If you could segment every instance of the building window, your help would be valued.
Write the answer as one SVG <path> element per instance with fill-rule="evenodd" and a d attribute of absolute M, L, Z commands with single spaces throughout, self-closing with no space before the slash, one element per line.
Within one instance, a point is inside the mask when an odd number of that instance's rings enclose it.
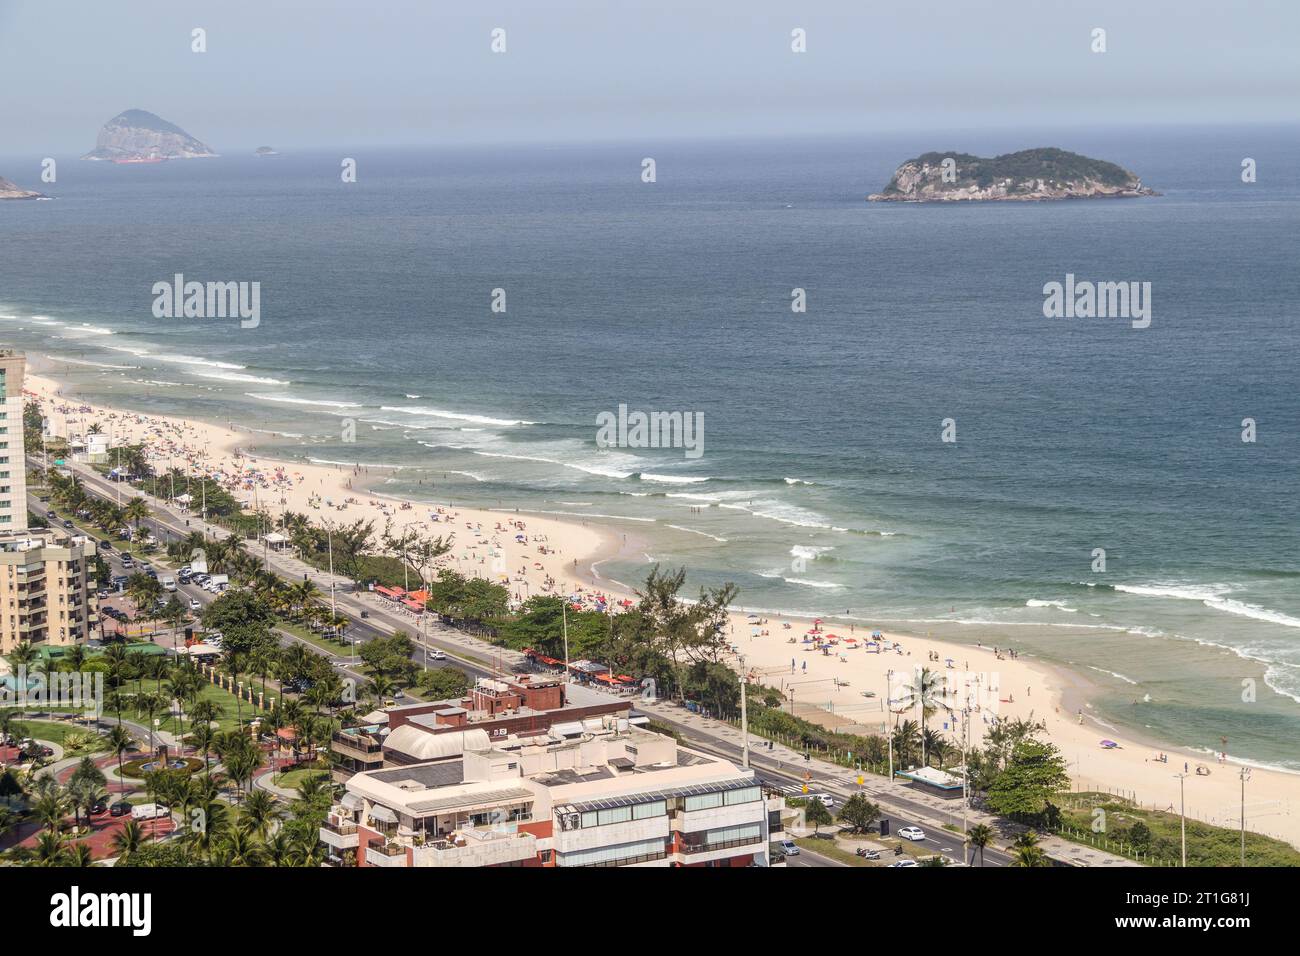
<path fill-rule="evenodd" d="M 667 811 L 667 805 L 665 800 L 654 801 L 654 802 L 636 805 L 633 809 L 633 819 L 637 820 L 651 818 L 666 815 Z"/>

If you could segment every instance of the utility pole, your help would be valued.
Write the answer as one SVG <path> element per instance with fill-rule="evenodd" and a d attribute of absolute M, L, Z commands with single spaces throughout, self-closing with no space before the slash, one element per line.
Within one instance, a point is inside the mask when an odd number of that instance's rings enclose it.
<path fill-rule="evenodd" d="M 1240 854 L 1240 863 L 1241 867 L 1245 868 L 1245 847 L 1246 843 L 1245 834 L 1245 785 L 1250 776 L 1250 768 L 1246 767 L 1242 767 L 1239 773 L 1241 784 L 1241 831 Z"/>
<path fill-rule="evenodd" d="M 1185 815 L 1185 773 L 1174 774 L 1180 781 L 1180 819 L 1181 841 L 1181 866 L 1186 868 L 1186 838 Z"/>
<path fill-rule="evenodd" d="M 565 682 L 567 684 L 571 683 L 569 661 L 569 654 L 567 636 L 567 598 L 562 603 L 562 626 L 563 638 Z"/>
<path fill-rule="evenodd" d="M 335 627 L 337 616 L 335 593 L 335 585 L 334 570 L 332 556 L 332 526 L 328 523 L 326 523 L 329 560 L 330 585 L 331 607 L 331 627 Z"/>
<path fill-rule="evenodd" d="M 741 676 L 741 712 L 742 734 L 742 767 L 749 768 L 749 743 L 747 725 L 747 674 L 745 670 L 745 660 L 742 654 L 739 658 Z"/>
<path fill-rule="evenodd" d="M 968 848 L 968 811 L 969 805 L 968 782 L 969 725 L 970 710 L 968 706 L 962 710 L 963 730 L 962 772 L 963 796 L 963 860 L 966 860 L 966 855 Z"/>

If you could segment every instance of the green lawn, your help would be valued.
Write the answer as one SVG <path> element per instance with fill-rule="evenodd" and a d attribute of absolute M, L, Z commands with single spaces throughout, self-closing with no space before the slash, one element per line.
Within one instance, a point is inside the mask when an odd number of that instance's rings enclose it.
<path fill-rule="evenodd" d="M 1141 851 L 1140 862 L 1177 865 L 1181 854 L 1180 816 L 1176 813 L 1139 808 L 1124 800 L 1102 793 L 1072 793 L 1059 796 L 1063 827 L 1057 834 L 1065 839 L 1133 857 L 1134 827 L 1140 823 L 1148 829 L 1149 837 L 1138 840 Z M 1188 818 L 1186 822 L 1188 866 L 1239 867 L 1241 848 L 1240 829 L 1218 827 Z M 1300 866 L 1300 851 L 1281 840 L 1246 831 L 1246 866 Z M 1092 831 L 1095 819 L 1105 819 L 1105 831 L 1098 833 Z M 1093 816 L 1098 808 L 1105 812 L 1104 818 Z"/>
<path fill-rule="evenodd" d="M 286 773 L 278 774 L 273 778 L 273 783 L 277 786 L 291 790 L 296 789 L 301 782 L 312 777 L 319 777 L 324 778 L 328 776 L 328 771 L 322 769 L 300 768 Z"/>
<path fill-rule="evenodd" d="M 83 734 L 87 733 L 84 723 L 69 723 L 38 720 L 24 720 L 20 717 L 14 730 L 15 735 L 29 736 L 41 741 L 55 743 L 61 747 L 65 747 L 65 740 L 69 734 Z M 89 731 L 95 741 L 89 748 L 66 756 L 76 756 L 107 751 L 107 742 L 99 733 Z"/>
<path fill-rule="evenodd" d="M 213 684 L 204 682 L 197 700 L 210 701 L 217 707 L 217 721 L 220 732 L 237 729 L 240 704 L 235 695 Z M 146 678 L 137 688 L 137 681 L 129 681 L 122 689 L 124 694 L 132 694 L 138 691 L 153 693 L 156 689 L 156 682 Z M 174 733 L 178 730 L 174 717 L 161 715 L 159 729 Z M 245 699 L 242 704 L 242 715 L 245 722 L 261 713 Z M 247 687 L 251 679 L 255 692 L 261 689 L 261 677 L 241 674 L 240 679 Z M 268 680 L 266 695 L 268 706 L 271 699 L 279 699 L 280 693 L 273 683 Z M 123 717 L 143 724 L 147 720 L 136 713 L 124 710 Z M 184 723 L 184 732 L 188 735 L 190 731 L 190 723 L 187 718 Z"/>

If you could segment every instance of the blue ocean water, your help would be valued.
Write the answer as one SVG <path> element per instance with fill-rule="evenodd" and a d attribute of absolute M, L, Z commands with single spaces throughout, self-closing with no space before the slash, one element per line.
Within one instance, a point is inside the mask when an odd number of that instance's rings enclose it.
<path fill-rule="evenodd" d="M 0 340 L 55 359 L 52 371 L 89 398 L 265 429 L 261 452 L 324 461 L 398 466 L 385 491 L 588 517 L 624 531 L 637 547 L 600 567 L 607 578 L 635 585 L 652 560 L 688 566 L 692 585 L 736 581 L 744 606 L 817 612 L 965 640 L 1010 644 L 1092 675 L 1104 715 L 1172 742 L 1215 749 L 1226 735 L 1232 755 L 1300 767 L 1300 567 L 1296 547 L 1300 419 L 1296 399 L 1300 136 L 1292 129 L 1247 128 L 882 135 L 868 139 L 710 142 L 246 156 L 135 167 L 60 161 L 53 202 L 0 204 Z M 990 154 L 1050 144 L 1121 163 L 1163 194 L 1144 200 L 950 206 L 866 204 L 901 160 L 931 149 Z M 178 272 L 195 281 L 261 281 L 261 323 L 153 318 L 151 286 Z M 1139 331 L 1122 319 L 1045 319 L 1042 286 L 1070 273 L 1082 280 L 1151 282 L 1152 325 Z M 596 417 L 623 404 L 634 410 L 703 413 L 704 455 L 688 459 L 680 449 L 597 448 Z M 0 159 L 0 174 L 30 184 L 40 157 Z M 358 182 L 340 182 L 343 155 L 357 158 Z M 1242 158 L 1257 159 L 1258 182 L 1240 182 Z M 656 158 L 657 183 L 640 181 L 644 156 Z M 791 312 L 793 288 L 806 289 L 807 312 Z M 1242 419 L 1257 421 L 1258 441 L 1242 442 Z M 357 421 L 356 443 L 341 442 L 343 419 Z M 506 313 L 491 312 L 493 289 L 505 289 Z M 1257 700 L 1242 701 L 1242 680 L 1258 681 Z M 1095 548 L 1106 549 L 1106 572 L 1093 571 Z M 950 417 L 958 440 L 940 441 Z"/>

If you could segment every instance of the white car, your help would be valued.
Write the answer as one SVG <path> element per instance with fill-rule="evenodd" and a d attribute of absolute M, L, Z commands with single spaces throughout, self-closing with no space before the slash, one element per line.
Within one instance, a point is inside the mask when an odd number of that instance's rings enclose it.
<path fill-rule="evenodd" d="M 446 654 L 439 650 L 430 650 L 429 654 L 430 660 L 443 661 L 447 659 Z"/>
<path fill-rule="evenodd" d="M 925 840 L 926 836 L 923 830 L 918 827 L 912 826 L 901 827 L 897 832 L 898 836 L 906 840 L 917 842 Z"/>
<path fill-rule="evenodd" d="M 786 856 L 796 856 L 800 854 L 800 849 L 794 841 L 789 840 L 785 840 L 780 843 L 781 849 Z"/>
<path fill-rule="evenodd" d="M 814 794 L 809 798 L 820 801 L 825 807 L 830 808 L 834 806 L 835 802 L 833 797 L 827 794 Z"/>
<path fill-rule="evenodd" d="M 914 860 L 908 859 L 888 864 L 889 867 L 916 867 L 920 865 Z"/>
<path fill-rule="evenodd" d="M 202 611 L 202 604 L 196 599 L 191 599 L 189 602 L 189 610 L 193 612 Z"/>

